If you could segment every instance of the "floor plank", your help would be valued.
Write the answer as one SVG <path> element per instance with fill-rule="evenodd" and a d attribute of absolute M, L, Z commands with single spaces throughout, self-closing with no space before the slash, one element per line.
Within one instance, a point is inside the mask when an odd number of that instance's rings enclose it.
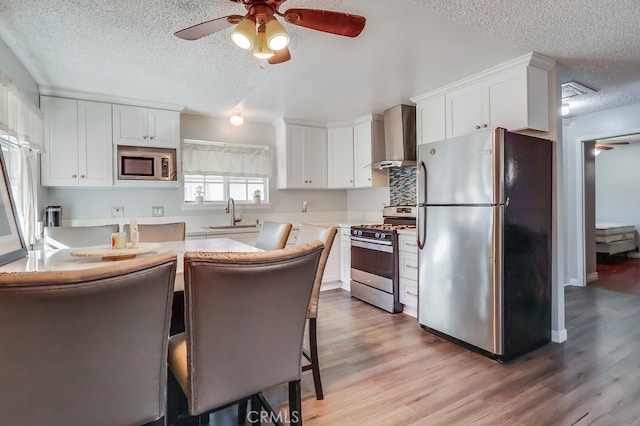
<path fill-rule="evenodd" d="M 562 344 L 551 343 L 531 353 L 505 364 L 491 360 L 424 331 L 414 318 L 401 314 L 389 314 L 351 297 L 340 289 L 322 292 L 318 322 L 318 336 L 325 401 L 316 401 L 311 373 L 303 373 L 302 387 L 304 423 L 308 425 L 503 425 L 617 425 L 640 424 L 640 321 L 640 297 L 589 287 L 567 287 L 566 292 L 567 327 L 569 340 Z M 211 425 L 236 425 L 235 408 L 213 415 Z M 267 399 L 284 410 L 287 395 L 285 386 L 267 391 Z"/>

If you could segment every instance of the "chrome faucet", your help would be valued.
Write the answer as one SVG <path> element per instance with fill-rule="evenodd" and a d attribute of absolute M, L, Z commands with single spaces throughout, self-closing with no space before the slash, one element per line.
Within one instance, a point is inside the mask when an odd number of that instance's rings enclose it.
<path fill-rule="evenodd" d="M 235 203 L 233 199 L 233 198 L 229 197 L 227 201 L 227 205 L 225 210 L 225 214 L 231 212 L 231 226 L 236 226 L 236 223 L 240 222 L 242 220 L 242 216 L 241 214 L 239 218 L 236 218 L 235 213 Z M 231 204 L 231 208 L 230 210 L 230 206 Z"/>

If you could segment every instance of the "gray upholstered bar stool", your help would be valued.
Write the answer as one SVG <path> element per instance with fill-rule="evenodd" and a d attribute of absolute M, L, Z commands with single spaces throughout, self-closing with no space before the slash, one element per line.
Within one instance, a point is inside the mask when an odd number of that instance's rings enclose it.
<path fill-rule="evenodd" d="M 48 272 L 0 273 L 0 341 L 4 343 L 0 355 L 0 423 L 8 425 L 71 425 L 113 426 L 138 425 L 155 421 L 163 425 L 166 403 L 166 366 L 170 309 L 177 264 L 176 253 L 163 253 L 157 255 L 115 262 L 105 262 L 105 266 L 84 270 Z"/>
<path fill-rule="evenodd" d="M 260 228 L 256 244 L 257 247 L 264 250 L 272 250 L 283 249 L 286 245 L 292 226 L 292 223 L 282 223 L 265 221 Z"/>
<path fill-rule="evenodd" d="M 113 225 L 90 226 L 68 227 L 44 227 L 44 248 L 60 249 L 78 247 L 83 247 L 97 245 L 106 245 L 110 244 L 111 238 L 111 234 L 119 231 L 119 224 L 111 224 Z"/>
<path fill-rule="evenodd" d="M 178 222 L 176 223 L 150 224 L 138 224 L 139 240 L 141 242 L 155 242 L 178 241 L 185 241 L 185 222 Z M 126 235 L 127 241 L 130 241 L 130 224 L 125 224 L 123 228 Z"/>
<path fill-rule="evenodd" d="M 251 399 L 253 411 L 272 410 L 261 391 L 285 383 L 289 384 L 289 418 L 293 426 L 302 422 L 300 385 L 302 344 L 309 301 L 317 268 L 324 247 L 318 240 L 308 244 L 281 250 L 252 253 L 214 253 L 186 252 L 184 260 L 187 315 L 186 332 L 170 338 L 168 363 L 175 381 L 170 380 L 169 387 L 170 402 L 168 420 L 172 421 L 178 415 L 172 414 L 175 398 L 186 394 L 189 415 L 200 416 Z"/>
<path fill-rule="evenodd" d="M 324 247 L 314 280 L 314 285 L 308 309 L 307 317 L 308 321 L 309 351 L 303 350 L 302 355 L 311 363 L 302 367 L 303 371 L 312 370 L 316 395 L 317 400 L 322 400 L 323 396 L 318 355 L 317 334 L 317 324 L 318 306 L 321 283 L 327 261 L 338 228 L 329 225 L 328 227 L 308 224 L 302 224 L 298 232 L 296 239 L 296 244 L 304 244 L 310 241 L 319 240 L 324 243 Z"/>
<path fill-rule="evenodd" d="M 154 242 L 181 241 L 185 241 L 185 222 L 179 222 L 175 223 L 151 224 L 138 224 L 139 242 Z M 170 336 L 185 331 L 184 320 L 184 291 L 175 291 L 173 297 Z M 130 241 L 130 223 L 123 226 L 127 241 Z"/>

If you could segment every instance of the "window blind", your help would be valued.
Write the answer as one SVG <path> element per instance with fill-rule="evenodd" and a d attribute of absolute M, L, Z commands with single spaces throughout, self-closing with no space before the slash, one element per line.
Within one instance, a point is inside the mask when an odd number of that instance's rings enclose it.
<path fill-rule="evenodd" d="M 182 146 L 183 172 L 186 175 L 246 176 L 271 177 L 271 162 L 269 146 L 257 145 L 234 144 L 191 140 L 185 139 Z"/>

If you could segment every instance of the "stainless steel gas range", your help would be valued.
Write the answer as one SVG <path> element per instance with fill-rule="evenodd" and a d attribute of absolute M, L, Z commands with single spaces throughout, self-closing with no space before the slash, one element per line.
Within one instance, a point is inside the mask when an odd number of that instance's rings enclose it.
<path fill-rule="evenodd" d="M 366 302 L 392 313 L 402 312 L 402 305 L 399 301 L 398 229 L 416 229 L 416 206 L 392 206 L 383 208 L 383 224 L 364 224 L 351 227 L 351 295 Z"/>

